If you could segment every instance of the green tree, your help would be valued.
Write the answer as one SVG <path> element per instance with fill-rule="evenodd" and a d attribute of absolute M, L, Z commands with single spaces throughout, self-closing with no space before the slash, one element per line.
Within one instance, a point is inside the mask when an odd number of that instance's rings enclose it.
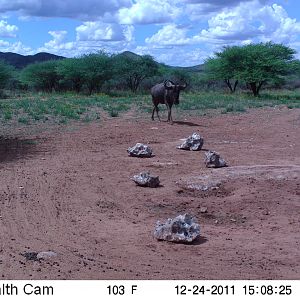
<path fill-rule="evenodd" d="M 206 67 L 207 77 L 211 79 L 224 80 L 231 92 L 234 92 L 239 80 L 245 82 L 252 92 L 254 96 L 258 96 L 262 86 L 267 83 L 277 83 L 283 81 L 285 75 L 290 73 L 293 69 L 295 64 L 294 56 L 295 50 L 281 44 L 276 44 L 270 42 L 266 43 L 252 44 L 241 46 L 225 47 L 222 52 L 216 53 L 214 58 L 209 58 L 206 62 Z"/>
<path fill-rule="evenodd" d="M 251 44 L 241 47 L 241 68 L 236 71 L 236 76 L 247 84 L 251 90 L 254 96 L 258 96 L 261 88 L 266 83 L 284 80 L 284 76 L 288 74 L 293 69 L 294 63 L 294 58 L 295 50 L 292 49 L 282 44 L 276 44 L 269 42 L 267 43 Z"/>
<path fill-rule="evenodd" d="M 80 57 L 80 63 L 78 67 L 80 68 L 82 77 L 88 90 L 88 94 L 92 94 L 95 90 L 100 89 L 104 82 L 110 79 L 113 75 L 112 65 L 111 64 L 112 60 L 110 55 L 103 51 L 99 51 L 98 53 L 87 54 Z"/>
<path fill-rule="evenodd" d="M 33 88 L 47 92 L 51 92 L 58 89 L 60 76 L 57 71 L 58 61 L 51 60 L 46 62 L 34 63 L 29 65 L 22 70 L 20 78 L 21 82 L 28 85 L 29 87 Z"/>
<path fill-rule="evenodd" d="M 1 60 L 0 61 L 0 90 L 1 90 L 6 87 L 6 86 L 9 81 L 13 76 L 14 70 L 14 68 L 10 65 Z"/>
<path fill-rule="evenodd" d="M 300 60 L 294 60 L 292 63 L 291 70 L 292 68 L 292 72 L 298 76 L 300 76 Z"/>
<path fill-rule="evenodd" d="M 72 87 L 72 89 L 76 91 L 78 94 L 81 90 L 84 84 L 87 76 L 83 76 L 83 71 L 85 68 L 84 64 L 85 60 L 82 58 L 69 58 L 59 61 L 57 68 L 57 73 L 62 77 L 64 81 L 69 82 L 71 83 Z"/>
<path fill-rule="evenodd" d="M 136 92 L 142 81 L 146 79 L 154 76 L 158 74 L 159 70 L 158 65 L 150 55 L 146 55 L 140 56 L 132 54 L 131 55 L 121 54 L 116 56 L 115 56 L 113 60 L 115 77 L 118 79 L 126 82 L 127 87 L 129 87 L 132 92 Z"/>
<path fill-rule="evenodd" d="M 241 69 L 241 47 L 234 46 L 232 47 L 225 47 L 222 52 L 215 53 L 216 58 L 209 58 L 205 63 L 205 68 L 207 76 L 207 80 L 223 80 L 232 93 L 234 93 L 238 84 L 237 71 Z"/>

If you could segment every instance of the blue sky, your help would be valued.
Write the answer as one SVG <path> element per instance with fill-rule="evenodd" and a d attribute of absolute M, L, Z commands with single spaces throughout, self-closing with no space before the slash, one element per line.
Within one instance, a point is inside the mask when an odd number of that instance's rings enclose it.
<path fill-rule="evenodd" d="M 77 56 L 103 49 L 112 53 L 121 52 L 127 50 L 140 54 L 150 54 L 158 61 L 171 65 L 188 66 L 199 64 L 216 51 L 227 45 L 241 45 L 254 42 L 262 42 L 271 41 L 288 45 L 297 51 L 297 57 L 300 58 L 300 0 L 279 0 L 275 1 L 261 0 L 117 0 L 87 0 L 83 1 L 71 0 L 0 0 L 0 52 L 12 52 L 28 55 L 43 51 L 68 57 Z"/>

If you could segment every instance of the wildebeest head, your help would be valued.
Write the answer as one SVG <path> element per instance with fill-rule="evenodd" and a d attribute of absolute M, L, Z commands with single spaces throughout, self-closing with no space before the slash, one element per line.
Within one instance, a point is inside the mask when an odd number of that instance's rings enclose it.
<path fill-rule="evenodd" d="M 169 99 L 171 99 L 174 104 L 177 105 L 179 104 L 179 99 L 180 91 L 185 89 L 187 86 L 187 84 L 186 83 L 182 84 L 175 84 L 171 81 L 169 80 L 165 80 L 164 82 L 164 86 L 166 90 L 166 94 Z"/>

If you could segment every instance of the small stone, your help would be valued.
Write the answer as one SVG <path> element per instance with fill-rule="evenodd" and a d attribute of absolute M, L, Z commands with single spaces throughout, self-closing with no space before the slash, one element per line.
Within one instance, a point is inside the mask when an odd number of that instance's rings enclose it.
<path fill-rule="evenodd" d="M 198 134 L 196 133 L 194 133 L 186 139 L 181 145 L 177 146 L 178 149 L 187 150 L 197 151 L 201 150 L 202 147 L 204 143 L 204 139 Z"/>
<path fill-rule="evenodd" d="M 137 185 L 145 187 L 149 187 L 154 188 L 158 187 L 160 183 L 159 178 L 159 176 L 154 176 L 150 175 L 150 172 L 141 172 L 141 173 L 132 177 L 132 179 Z"/>
<path fill-rule="evenodd" d="M 211 168 L 215 168 L 226 167 L 227 165 L 226 161 L 222 158 L 220 157 L 219 153 L 212 151 L 207 151 L 209 152 L 205 152 L 205 163 L 206 167 Z"/>
<path fill-rule="evenodd" d="M 192 216 L 188 214 L 183 214 L 185 215 L 180 215 L 171 220 L 170 218 L 164 223 L 160 223 L 158 220 L 154 233 L 154 237 L 159 240 L 164 240 L 172 242 L 185 243 L 190 243 L 200 236 L 200 226 Z"/>
<path fill-rule="evenodd" d="M 236 222 L 236 219 L 232 218 L 231 217 L 230 221 L 235 222 Z"/>
<path fill-rule="evenodd" d="M 57 253 L 52 251 L 47 251 L 43 252 L 39 252 L 37 255 L 37 259 L 49 259 L 57 256 Z"/>
<path fill-rule="evenodd" d="M 127 151 L 128 152 L 130 156 L 139 157 L 151 157 L 152 155 L 153 150 L 148 146 L 141 143 L 137 143 L 134 147 L 129 147 Z"/>
<path fill-rule="evenodd" d="M 201 207 L 200 209 L 200 213 L 207 213 L 208 212 L 208 208 L 206 207 Z"/>
<path fill-rule="evenodd" d="M 38 252 L 26 252 L 22 253 L 19 253 L 27 259 L 25 260 L 31 260 L 36 261 L 38 260 L 37 256 Z"/>

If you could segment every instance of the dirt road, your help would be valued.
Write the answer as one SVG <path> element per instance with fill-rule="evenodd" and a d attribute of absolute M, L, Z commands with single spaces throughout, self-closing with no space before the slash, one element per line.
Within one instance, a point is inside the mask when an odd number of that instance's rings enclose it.
<path fill-rule="evenodd" d="M 300 279 L 300 178 L 299 169 L 289 175 L 289 166 L 300 166 L 300 109 L 268 108 L 235 115 L 227 114 L 214 116 L 196 117 L 170 125 L 139 118 L 114 118 L 80 126 L 76 131 L 64 130 L 32 136 L 24 136 L 25 141 L 2 139 L 0 155 L 0 279 Z M 225 182 L 217 191 L 199 192 L 182 188 L 178 183 L 198 175 L 204 176 L 216 171 L 204 168 L 204 151 L 196 152 L 175 149 L 182 138 L 189 136 L 194 132 L 200 133 L 205 139 L 204 148 L 218 151 L 228 162 L 231 168 L 243 166 L 258 166 L 267 177 L 251 175 Z M 158 242 L 152 235 L 157 220 L 163 220 L 187 212 L 196 217 L 201 227 L 201 238 L 191 245 Z M 159 176 L 163 186 L 156 189 L 138 187 L 128 178 L 144 170 Z M 147 143 L 154 149 L 155 157 L 146 159 L 129 157 L 125 149 L 138 142 Z M 48 260 L 40 261 L 27 260 L 19 253 L 54 250 L 59 256 Z M 270 169 L 262 170 L 265 165 L 277 170 L 276 177 L 268 176 Z M 207 207 L 207 213 L 200 213 L 202 207 Z M 28 141 L 34 138 L 38 143 Z"/>

